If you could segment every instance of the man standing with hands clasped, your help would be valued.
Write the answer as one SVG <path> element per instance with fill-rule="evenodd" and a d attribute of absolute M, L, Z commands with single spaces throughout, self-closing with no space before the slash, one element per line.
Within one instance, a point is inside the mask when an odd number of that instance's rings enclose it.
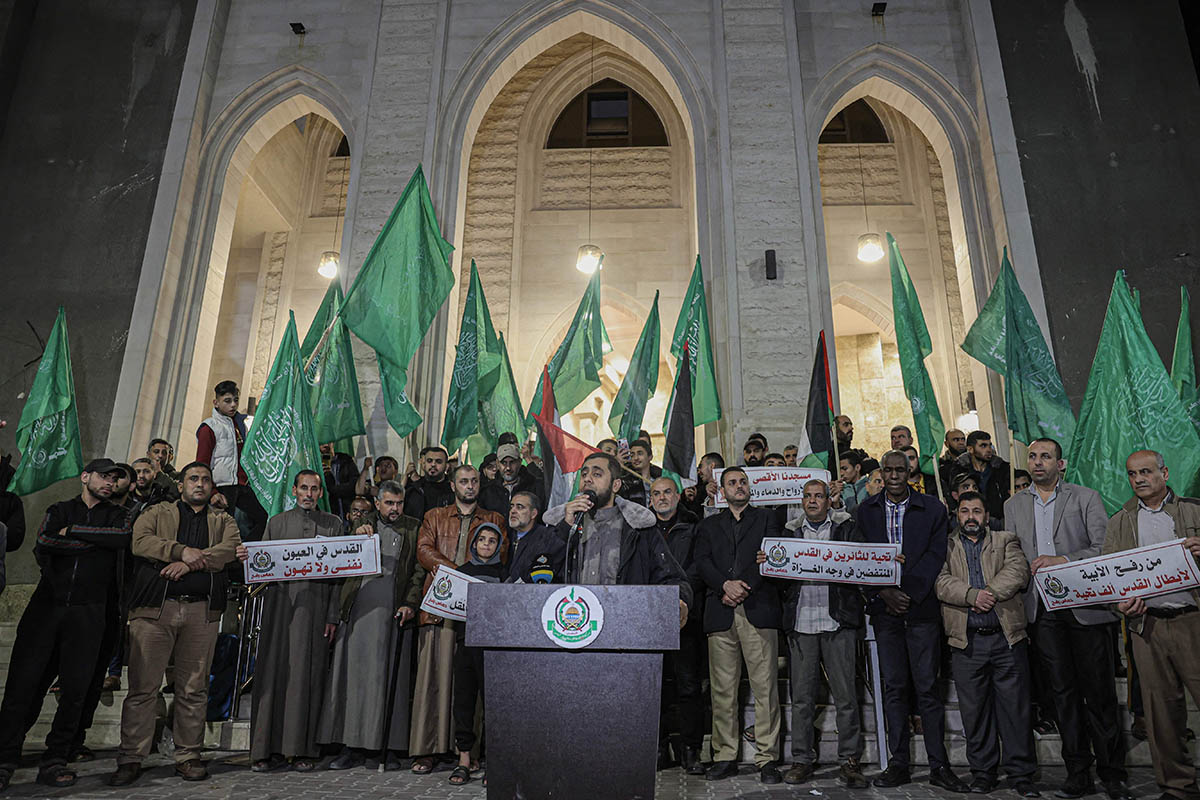
<path fill-rule="evenodd" d="M 703 615 L 704 629 L 707 633 L 713 718 L 712 739 L 713 763 L 706 775 L 712 781 L 737 775 L 740 723 L 738 692 L 743 657 L 755 700 L 755 762 L 763 784 L 778 784 L 783 779 L 779 771 L 781 720 L 777 674 L 778 636 L 782 623 L 781 601 L 775 584 L 760 575 L 756 557 L 764 538 L 780 536 L 776 513 L 749 505 L 749 483 L 744 469 L 732 466 L 720 474 L 721 487 L 729 507 L 698 523 L 694 556 L 696 569 L 708 588 Z"/>
<path fill-rule="evenodd" d="M 948 520 L 946 507 L 933 496 L 913 491 L 909 485 L 909 460 L 903 451 L 891 450 L 879 459 L 885 490 L 860 503 L 856 519 L 867 543 L 900 543 L 903 567 L 900 586 L 869 591 L 867 610 L 878 644 L 888 748 L 890 752 L 889 767 L 874 779 L 874 786 L 888 788 L 910 783 L 908 718 L 910 689 L 915 691 L 930 768 L 930 784 L 949 791 L 963 793 L 969 788 L 950 768 L 944 740 L 944 706 L 935 686 L 941 645 L 940 606 L 934 588 L 946 558 Z"/>
<path fill-rule="evenodd" d="M 1095 791 L 1090 772 L 1094 752 L 1097 772 L 1111 800 L 1127 800 L 1133 796 L 1126 785 L 1125 754 L 1114 682 L 1113 614 L 1102 608 L 1071 608 L 1046 611 L 1032 582 L 1025 592 L 1025 607 L 1042 672 L 1051 686 L 1057 715 L 1067 778 L 1056 797 L 1077 798 Z M 1055 440 L 1044 438 L 1029 443 L 1028 462 L 1034 485 L 1010 498 L 1003 507 L 1006 527 L 1017 534 L 1034 575 L 1048 566 L 1099 556 L 1103 545 L 1108 521 L 1101 498 L 1095 490 L 1060 480 L 1063 464 L 1061 447 Z"/>
<path fill-rule="evenodd" d="M 1141 684 L 1151 756 L 1163 800 L 1196 800 L 1200 795 L 1196 771 L 1186 739 L 1187 711 L 1186 687 L 1195 703 L 1200 700 L 1200 594 L 1194 589 L 1123 601 L 1116 607 L 1126 618 Z M 1103 551 L 1108 554 L 1182 539 L 1193 557 L 1200 557 L 1200 500 L 1178 496 L 1167 486 L 1168 470 L 1161 454 L 1150 449 L 1131 453 L 1126 462 L 1128 478 L 1135 495 L 1109 520 Z"/>

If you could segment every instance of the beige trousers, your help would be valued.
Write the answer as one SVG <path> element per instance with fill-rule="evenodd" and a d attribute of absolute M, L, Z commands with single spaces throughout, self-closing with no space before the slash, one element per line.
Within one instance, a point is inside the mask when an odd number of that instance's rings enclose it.
<path fill-rule="evenodd" d="M 781 716 L 778 692 L 778 631 L 774 629 L 759 629 L 749 622 L 741 605 L 735 609 L 733 625 L 728 630 L 708 634 L 710 679 L 713 714 L 712 748 L 714 761 L 738 761 L 741 724 L 738 697 L 742 663 L 744 658 L 755 704 L 755 766 L 760 767 L 778 760 L 780 752 Z"/>

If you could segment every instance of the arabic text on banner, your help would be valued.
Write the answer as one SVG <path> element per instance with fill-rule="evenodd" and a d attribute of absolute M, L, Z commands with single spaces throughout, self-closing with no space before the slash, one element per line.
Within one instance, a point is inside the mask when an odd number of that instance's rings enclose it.
<path fill-rule="evenodd" d="M 1183 544 L 1183 539 L 1044 568 L 1033 577 L 1038 591 L 1047 610 L 1107 603 L 1116 603 L 1139 597 L 1145 598 L 1200 586 L 1200 571 L 1195 560 Z"/>
<path fill-rule="evenodd" d="M 249 556 L 244 566 L 247 584 L 277 581 L 380 575 L 379 541 L 376 535 L 360 536 L 322 537 L 245 543 Z"/>
<path fill-rule="evenodd" d="M 479 583 L 480 579 L 470 576 L 441 564 L 435 573 L 429 589 L 426 593 L 420 607 L 424 611 L 439 617 L 459 621 L 466 621 L 468 584 Z"/>
<path fill-rule="evenodd" d="M 876 586 L 896 586 L 900 584 L 901 566 L 896 558 L 901 549 L 899 544 L 872 544 L 787 538 L 764 538 L 761 544 L 768 560 L 759 567 L 763 576 L 789 579 Z"/>
<path fill-rule="evenodd" d="M 831 474 L 828 470 L 793 467 L 743 467 L 749 483 L 751 505 L 774 505 L 797 504 L 803 501 L 803 485 L 810 480 L 817 479 L 829 483 Z M 728 505 L 719 487 L 714 502 L 714 507 L 723 508 Z M 720 475 L 725 470 L 717 469 L 713 471 L 714 480 L 720 487 Z"/>

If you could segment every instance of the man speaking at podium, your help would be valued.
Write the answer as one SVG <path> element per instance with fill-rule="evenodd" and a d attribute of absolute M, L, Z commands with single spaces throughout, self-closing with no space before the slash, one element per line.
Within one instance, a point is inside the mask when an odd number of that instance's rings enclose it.
<path fill-rule="evenodd" d="M 680 628 L 686 623 L 689 605 L 693 602 L 691 586 L 686 575 L 655 526 L 655 516 L 649 509 L 617 496 L 621 486 L 620 466 L 616 458 L 605 453 L 596 453 L 586 459 L 579 471 L 580 493 L 566 504 L 546 511 L 545 519 L 547 524 L 556 526 L 560 535 L 566 539 L 567 555 L 567 583 L 591 585 L 635 585 L 674 584 L 679 587 Z"/>

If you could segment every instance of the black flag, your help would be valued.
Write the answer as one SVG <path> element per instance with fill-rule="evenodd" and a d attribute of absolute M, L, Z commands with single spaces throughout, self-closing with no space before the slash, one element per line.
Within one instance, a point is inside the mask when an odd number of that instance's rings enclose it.
<path fill-rule="evenodd" d="M 689 353 L 686 346 L 678 361 L 678 371 L 667 414 L 663 468 L 664 475 L 674 478 L 681 489 L 697 484 L 697 469 L 695 453 L 695 430 L 692 400 L 692 385 Z"/>

